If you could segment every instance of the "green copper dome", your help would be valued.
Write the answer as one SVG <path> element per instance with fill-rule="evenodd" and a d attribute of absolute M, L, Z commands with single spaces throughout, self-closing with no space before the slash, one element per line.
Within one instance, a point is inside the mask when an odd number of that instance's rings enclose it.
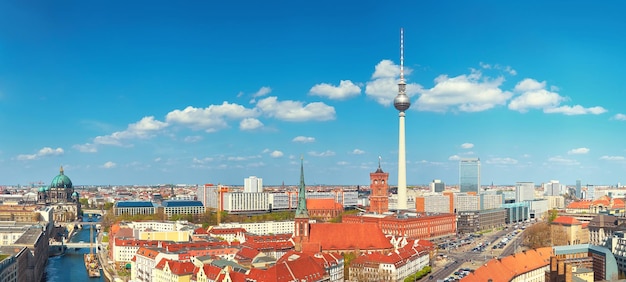
<path fill-rule="evenodd" d="M 52 188 L 72 188 L 72 183 L 70 179 L 70 178 L 65 175 L 64 174 L 63 168 L 61 166 L 60 173 L 60 174 L 53 178 L 52 182 L 50 186 Z"/>
<path fill-rule="evenodd" d="M 38 191 L 41 192 L 45 192 L 45 187 L 40 187 Z"/>

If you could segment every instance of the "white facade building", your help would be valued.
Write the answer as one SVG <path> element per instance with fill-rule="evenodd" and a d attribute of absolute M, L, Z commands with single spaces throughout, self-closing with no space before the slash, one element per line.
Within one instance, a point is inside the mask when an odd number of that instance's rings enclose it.
<path fill-rule="evenodd" d="M 561 209 L 565 208 L 565 200 L 563 196 L 544 196 L 544 200 L 545 198 L 548 202 L 548 210 L 557 209 Z"/>
<path fill-rule="evenodd" d="M 294 231 L 294 221 L 266 221 L 268 222 L 250 223 L 220 223 L 219 228 L 244 228 L 247 232 L 258 235 L 282 234 L 293 233 Z"/>
<path fill-rule="evenodd" d="M 562 195 L 565 191 L 565 185 L 561 184 L 560 184 L 558 180 L 551 180 L 550 182 L 542 184 L 545 196 L 557 196 Z"/>
<path fill-rule="evenodd" d="M 250 192 L 246 193 L 225 193 L 224 195 L 223 210 L 230 213 L 245 212 L 266 211 L 270 211 L 269 193 L 261 192 Z"/>
<path fill-rule="evenodd" d="M 501 207 L 504 201 L 503 200 L 503 195 L 501 194 L 489 193 L 484 193 L 480 195 L 480 209 L 483 210 L 487 210 L 499 208 Z"/>
<path fill-rule="evenodd" d="M 463 193 L 456 193 L 454 196 L 454 207 L 457 213 L 459 212 L 466 211 L 475 211 L 480 210 L 479 202 L 479 196 L 475 195 L 470 195 Z"/>
<path fill-rule="evenodd" d="M 249 177 L 244 179 L 244 193 L 258 193 L 263 192 L 263 182 L 262 178 L 258 178 L 255 176 L 251 176 Z"/>
<path fill-rule="evenodd" d="M 534 200 L 534 195 L 535 187 L 534 182 L 518 182 L 516 183 L 515 194 L 515 202 L 519 203 L 520 202 L 526 201 L 530 201 Z"/>
<path fill-rule="evenodd" d="M 424 212 L 433 213 L 450 213 L 450 199 L 448 196 L 438 195 L 426 195 L 422 198 L 424 198 Z"/>

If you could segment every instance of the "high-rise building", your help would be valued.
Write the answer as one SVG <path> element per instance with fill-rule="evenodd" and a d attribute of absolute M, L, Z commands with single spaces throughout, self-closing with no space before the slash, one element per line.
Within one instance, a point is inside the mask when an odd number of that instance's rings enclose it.
<path fill-rule="evenodd" d="M 403 60 L 404 60 L 403 53 L 403 29 L 401 29 L 400 44 L 400 80 L 398 84 L 399 90 L 398 94 L 394 100 L 394 106 L 399 112 L 399 138 L 398 161 L 398 186 L 397 191 L 398 198 L 397 209 L 402 210 L 406 210 L 408 207 L 408 203 L 406 181 L 406 161 L 405 138 L 405 112 L 410 106 L 410 99 L 406 94 L 406 85 L 404 77 Z"/>
<path fill-rule="evenodd" d="M 579 199 L 583 198 L 582 197 L 582 189 L 581 180 L 576 180 L 576 197 Z M 619 189 L 619 186 L 618 187 Z"/>
<path fill-rule="evenodd" d="M 430 183 L 430 188 L 431 192 L 433 192 L 442 193 L 445 189 L 445 183 L 437 178 Z"/>
<path fill-rule="evenodd" d="M 244 179 L 244 192 L 247 193 L 254 193 L 263 192 L 263 183 L 262 178 L 258 178 L 255 176 L 251 176 L 249 177 Z"/>
<path fill-rule="evenodd" d="M 561 183 L 557 180 L 552 180 L 548 183 L 543 183 L 544 194 L 547 196 L 557 196 L 562 194 L 562 193 L 565 189 L 565 185 L 559 184 Z"/>
<path fill-rule="evenodd" d="M 371 191 L 370 198 L 370 207 L 369 211 L 376 213 L 381 214 L 388 211 L 388 196 L 388 179 L 389 173 L 384 172 L 381 168 L 380 158 L 379 156 L 379 160 L 378 169 L 374 172 L 370 174 L 370 187 Z"/>
<path fill-rule="evenodd" d="M 203 205 L 205 207 L 217 208 L 217 192 L 218 186 L 211 184 L 206 184 L 197 188 L 197 200 L 199 200 Z"/>
<path fill-rule="evenodd" d="M 531 201 L 534 200 L 534 193 L 535 187 L 534 182 L 518 182 L 516 183 L 515 194 L 515 202 Z"/>
<path fill-rule="evenodd" d="M 461 159 L 459 163 L 459 180 L 460 192 L 471 192 L 480 193 L 480 158 L 467 158 L 465 159 Z"/>
<path fill-rule="evenodd" d="M 595 186 L 591 184 L 587 184 L 587 192 L 585 198 L 586 199 L 590 200 L 594 200 L 596 198 L 595 191 Z"/>

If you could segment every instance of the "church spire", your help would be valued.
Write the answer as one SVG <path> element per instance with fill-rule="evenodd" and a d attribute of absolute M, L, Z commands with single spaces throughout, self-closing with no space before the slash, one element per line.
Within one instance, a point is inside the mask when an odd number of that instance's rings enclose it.
<path fill-rule="evenodd" d="M 306 205 L 306 190 L 304 180 L 303 159 L 303 157 L 301 157 L 301 170 L 299 187 L 298 194 L 298 203 L 295 215 L 296 218 L 307 218 L 309 217 L 308 212 Z"/>

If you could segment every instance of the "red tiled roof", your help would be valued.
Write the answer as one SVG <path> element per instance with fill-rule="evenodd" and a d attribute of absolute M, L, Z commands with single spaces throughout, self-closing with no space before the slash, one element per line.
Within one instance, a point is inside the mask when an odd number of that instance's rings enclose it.
<path fill-rule="evenodd" d="M 239 260 L 251 260 L 257 256 L 257 255 L 261 252 L 257 250 L 252 248 L 244 247 L 238 252 L 237 251 L 236 258 Z"/>
<path fill-rule="evenodd" d="M 293 281 L 319 281 L 327 277 L 325 269 L 309 254 L 296 252 L 289 252 L 289 253 L 280 258 L 275 265 L 265 270 L 253 268 L 249 272 L 247 277 L 248 281 L 253 281 L 257 282 L 268 281 L 284 282 Z"/>
<path fill-rule="evenodd" d="M 585 200 L 581 201 L 575 201 L 568 204 L 567 208 L 570 209 L 589 209 L 590 205 L 591 207 L 592 202 L 588 200 Z"/>
<path fill-rule="evenodd" d="M 310 225 L 310 231 L 309 242 L 314 243 L 319 243 L 323 251 L 344 250 L 356 249 L 361 250 L 381 250 L 394 248 L 390 242 L 381 231 L 377 224 L 373 223 L 315 223 Z"/>
<path fill-rule="evenodd" d="M 558 217 L 552 221 L 553 224 L 570 225 L 581 225 L 581 222 L 574 218 L 575 217 L 565 216 L 560 216 Z"/>
<path fill-rule="evenodd" d="M 343 206 L 335 201 L 334 199 L 306 199 L 306 205 L 308 210 L 334 210 L 339 209 L 343 210 Z"/>
<path fill-rule="evenodd" d="M 158 269 L 162 270 L 166 267 L 164 266 L 167 265 L 172 273 L 179 276 L 191 275 L 194 273 L 195 265 L 192 263 L 188 261 L 183 262 L 179 261 L 175 261 L 164 258 L 157 264 L 155 268 Z"/>
<path fill-rule="evenodd" d="M 493 259 L 489 261 L 484 265 L 476 269 L 476 270 L 460 280 L 462 282 L 482 282 L 491 280 L 492 281 L 510 281 L 514 278 L 523 274 L 540 268 L 549 265 L 551 256 L 553 255 L 552 247 L 545 247 L 537 249 L 525 251 L 500 259 Z"/>
<path fill-rule="evenodd" d="M 194 230 L 194 234 L 208 234 L 206 230 L 200 227 L 201 228 L 198 228 Z"/>

